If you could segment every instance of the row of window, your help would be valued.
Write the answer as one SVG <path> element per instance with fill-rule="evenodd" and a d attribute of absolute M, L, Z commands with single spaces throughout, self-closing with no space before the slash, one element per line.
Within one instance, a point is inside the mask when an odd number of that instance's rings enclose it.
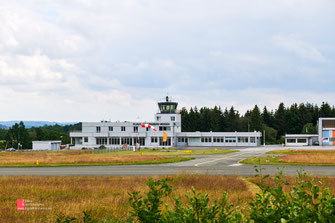
<path fill-rule="evenodd" d="M 287 141 L 287 143 L 307 143 L 307 139 L 303 138 L 304 139 L 300 139 L 298 138 L 299 139 L 292 138 L 294 139 L 290 138 L 292 139 L 288 138 Z"/>
<path fill-rule="evenodd" d="M 171 127 L 169 126 L 160 126 L 159 129 L 159 131 L 171 131 Z M 96 127 L 96 132 L 99 133 L 101 132 L 101 127 L 99 126 Z M 109 126 L 108 128 L 108 132 L 109 130 L 110 132 L 114 130 L 113 126 Z M 134 132 L 138 132 L 138 126 L 134 126 L 133 129 Z M 121 131 L 126 131 L 126 127 L 125 126 L 121 126 Z M 146 131 L 150 131 L 150 128 L 146 128 Z"/>
<path fill-rule="evenodd" d="M 188 138 L 186 137 L 178 137 L 178 142 L 180 142 L 187 143 L 188 142 Z"/>
<path fill-rule="evenodd" d="M 175 121 L 175 116 L 171 116 L 170 119 L 171 121 Z M 156 119 L 157 121 L 161 121 L 161 117 L 159 116 L 157 116 Z"/>
<path fill-rule="evenodd" d="M 96 144 L 99 145 L 108 145 L 106 144 L 112 145 L 122 145 L 126 144 L 130 145 L 134 145 L 137 143 L 138 143 L 142 146 L 146 145 L 145 144 L 145 138 L 143 137 L 135 138 L 137 137 L 131 138 L 133 137 L 121 137 L 121 141 L 119 137 L 113 137 L 109 138 L 103 137 L 100 137 L 96 138 Z M 121 144 L 119 143 L 121 142 Z"/>
<path fill-rule="evenodd" d="M 96 139 L 96 144 L 99 145 L 108 145 L 106 144 L 115 145 L 120 145 L 120 138 L 118 137 L 113 137 L 109 138 L 103 137 L 99 137 L 97 138 Z M 143 137 L 136 138 L 128 137 L 121 137 L 121 145 L 127 144 L 129 145 L 133 145 L 137 143 L 138 143 L 142 146 L 145 146 L 145 138 Z M 171 144 L 171 137 L 168 137 L 166 142 L 163 142 L 163 138 L 161 137 L 151 137 L 151 142 L 154 143 L 158 143 L 159 141 L 159 146 L 170 146 Z"/>
<path fill-rule="evenodd" d="M 109 142 L 108 144 L 115 145 L 119 145 L 120 143 L 120 137 L 116 137 L 106 138 L 102 137 L 104 138 L 96 138 L 96 144 L 100 145 L 104 145 L 107 144 L 107 138 L 108 140 L 109 138 Z M 213 137 L 213 143 L 236 143 L 236 137 Z M 288 144 L 289 143 L 306 143 L 308 139 L 287 139 Z M 122 137 L 121 140 L 121 144 L 127 144 L 132 145 L 132 138 L 130 137 Z M 238 137 L 237 139 L 239 143 L 248 143 L 248 137 Z M 212 141 L 211 137 L 201 137 L 201 142 L 206 143 L 211 143 Z M 144 144 L 145 138 L 143 137 L 138 138 L 133 138 L 135 143 L 139 141 L 140 141 L 140 145 Z M 186 143 L 188 142 L 188 138 L 186 137 L 178 137 L 178 142 L 181 143 Z M 151 143 L 158 143 L 158 137 L 151 137 Z M 255 137 L 250 137 L 250 143 L 255 143 L 256 141 Z M 88 141 L 88 137 L 84 137 L 84 142 L 87 143 Z"/>
<path fill-rule="evenodd" d="M 213 137 L 213 143 L 236 143 L 236 137 Z M 249 138 L 247 137 L 237 137 L 237 142 L 240 143 L 247 143 L 249 142 Z M 210 143 L 212 142 L 212 138 L 210 137 L 201 137 L 201 142 L 204 143 Z M 178 140 L 178 142 L 187 142 L 187 138 L 179 137 Z M 254 143 L 256 142 L 256 138 L 254 137 L 250 137 L 250 143 Z"/>

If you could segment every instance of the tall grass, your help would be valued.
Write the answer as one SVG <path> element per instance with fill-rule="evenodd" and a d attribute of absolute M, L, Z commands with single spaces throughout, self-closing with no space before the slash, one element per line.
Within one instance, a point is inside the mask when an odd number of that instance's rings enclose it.
<path fill-rule="evenodd" d="M 54 222 L 58 215 L 72 216 L 80 218 L 83 211 L 91 211 L 96 218 L 103 220 L 106 215 L 121 218 L 129 217 L 128 192 L 135 190 L 138 191 L 147 191 L 145 183 L 150 177 L 2 177 L 0 180 L 0 222 Z M 172 194 L 181 197 L 185 194 L 186 190 L 190 190 L 193 186 L 198 191 L 208 193 L 211 197 L 216 199 L 222 196 L 224 191 L 229 193 L 229 202 L 239 205 L 246 204 L 252 193 L 248 188 L 246 183 L 238 177 L 231 176 L 227 177 L 223 176 L 183 175 L 172 176 L 171 186 L 178 189 Z M 35 203 L 41 203 L 52 210 L 38 210 L 16 211 L 16 199 L 25 199 L 30 200 Z M 173 202 L 170 198 L 165 200 L 168 205 Z M 153 179 L 159 179 L 164 177 L 157 177 Z"/>
<path fill-rule="evenodd" d="M 0 153 L 0 165 L 28 164 L 33 164 L 37 162 L 37 161 L 41 164 L 49 164 L 66 163 L 70 164 L 97 163 L 129 163 L 138 162 L 157 161 L 167 159 L 163 154 L 157 155 L 146 155 L 142 156 L 138 153 L 135 155 L 122 155 L 124 156 L 109 154 L 92 154 L 92 151 L 69 151 L 49 152 L 44 152 L 16 152 Z"/>

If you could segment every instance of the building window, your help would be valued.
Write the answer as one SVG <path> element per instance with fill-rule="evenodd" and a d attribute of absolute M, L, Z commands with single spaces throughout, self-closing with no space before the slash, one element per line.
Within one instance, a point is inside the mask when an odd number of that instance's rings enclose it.
<path fill-rule="evenodd" d="M 133 130 L 134 128 L 134 132 L 138 132 L 138 126 L 134 126 Z"/>
<path fill-rule="evenodd" d="M 132 138 L 126 137 L 122 137 L 121 140 L 121 144 L 123 145 L 127 144 L 128 145 L 132 145 L 133 143 L 132 142 Z"/>
<path fill-rule="evenodd" d="M 113 131 L 113 127 L 111 126 L 109 126 L 109 131 Z"/>
<path fill-rule="evenodd" d="M 255 143 L 256 142 L 255 137 L 250 137 L 250 143 Z"/>
<path fill-rule="evenodd" d="M 224 142 L 224 138 L 222 137 L 213 137 L 213 142 L 216 143 Z"/>
<path fill-rule="evenodd" d="M 88 137 L 84 137 L 84 142 L 87 143 L 88 141 Z"/>
<path fill-rule="evenodd" d="M 156 137 L 151 137 L 151 143 L 157 143 L 158 142 L 158 138 Z"/>
<path fill-rule="evenodd" d="M 109 138 L 109 144 L 114 145 L 120 145 L 120 138 L 118 137 L 111 137 L 113 138 Z"/>
<path fill-rule="evenodd" d="M 134 144 L 139 143 L 140 146 L 145 146 L 145 137 L 141 137 L 137 138 L 133 138 L 134 142 Z"/>
<path fill-rule="evenodd" d="M 175 121 L 175 116 L 171 116 L 171 121 Z"/>
<path fill-rule="evenodd" d="M 188 139 L 187 137 L 178 137 L 178 142 L 187 143 Z"/>
<path fill-rule="evenodd" d="M 125 126 L 121 126 L 121 131 L 125 131 L 126 129 L 126 127 Z"/>
<path fill-rule="evenodd" d="M 293 139 L 287 139 L 287 143 L 296 143 L 296 139 L 295 138 Z"/>
<path fill-rule="evenodd" d="M 162 119 L 160 118 L 162 117 L 158 116 L 156 117 L 157 121 L 160 121 Z"/>
<path fill-rule="evenodd" d="M 101 132 L 101 127 L 99 126 L 96 127 L 96 132 L 99 133 Z"/>
<path fill-rule="evenodd" d="M 171 131 L 171 127 L 169 126 L 159 126 L 159 131 Z"/>
<path fill-rule="evenodd" d="M 307 143 L 307 139 L 297 139 L 297 143 Z"/>
<path fill-rule="evenodd" d="M 211 138 L 212 137 L 201 137 L 201 142 L 203 142 L 207 143 L 212 141 Z"/>
<path fill-rule="evenodd" d="M 241 143 L 248 143 L 248 137 L 238 137 L 238 142 Z"/>
<path fill-rule="evenodd" d="M 167 142 L 163 142 L 163 138 L 161 136 L 159 139 L 159 146 L 171 146 L 171 137 L 169 137 L 167 138 Z"/>
<path fill-rule="evenodd" d="M 96 144 L 99 145 L 106 145 L 107 143 L 107 138 L 96 138 Z"/>
<path fill-rule="evenodd" d="M 225 137 L 225 142 L 228 143 L 236 143 L 236 137 Z"/>

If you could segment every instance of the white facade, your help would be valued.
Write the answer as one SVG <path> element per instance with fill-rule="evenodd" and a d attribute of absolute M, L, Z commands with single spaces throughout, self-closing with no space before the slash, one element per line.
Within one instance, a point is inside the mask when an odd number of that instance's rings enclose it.
<path fill-rule="evenodd" d="M 319 146 L 334 146 L 335 144 L 335 118 L 319 118 L 318 123 Z"/>
<path fill-rule="evenodd" d="M 288 146 L 310 146 L 315 144 L 315 141 L 316 143 L 318 139 L 318 135 L 316 134 L 286 134 L 284 138 L 285 138 L 285 145 Z"/>
<path fill-rule="evenodd" d="M 60 150 L 61 141 L 33 141 L 32 143 L 33 147 L 32 150 Z"/>
<path fill-rule="evenodd" d="M 132 122 L 109 122 L 105 121 L 99 122 L 83 122 L 81 131 L 70 133 L 71 141 L 71 149 L 80 149 L 84 147 L 89 148 L 97 148 L 103 145 L 106 147 L 120 146 L 126 144 L 135 146 L 138 141 L 141 147 L 156 148 L 181 147 L 192 146 L 255 146 L 260 145 L 261 132 L 181 132 L 181 115 L 176 113 L 177 103 L 169 101 L 167 97 L 166 102 L 160 102 L 159 104 L 160 112 L 155 114 L 154 119 L 156 121 L 144 124 L 149 124 L 157 129 L 157 132 L 149 128 L 141 128 L 142 123 Z M 167 133 L 168 138 L 167 142 L 163 142 L 163 131 Z"/>
<path fill-rule="evenodd" d="M 284 138 L 285 138 L 285 145 L 288 146 L 308 146 L 312 145 L 329 146 L 335 146 L 335 118 L 323 117 L 319 118 L 317 125 L 318 127 L 318 134 L 286 134 Z"/>

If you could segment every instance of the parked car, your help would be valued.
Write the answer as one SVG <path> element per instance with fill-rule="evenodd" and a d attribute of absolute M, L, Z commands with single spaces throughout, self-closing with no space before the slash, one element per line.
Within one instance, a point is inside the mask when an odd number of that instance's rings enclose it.
<path fill-rule="evenodd" d="M 16 149 L 14 148 L 9 148 L 8 147 L 7 152 L 13 151 L 16 151 Z"/>

